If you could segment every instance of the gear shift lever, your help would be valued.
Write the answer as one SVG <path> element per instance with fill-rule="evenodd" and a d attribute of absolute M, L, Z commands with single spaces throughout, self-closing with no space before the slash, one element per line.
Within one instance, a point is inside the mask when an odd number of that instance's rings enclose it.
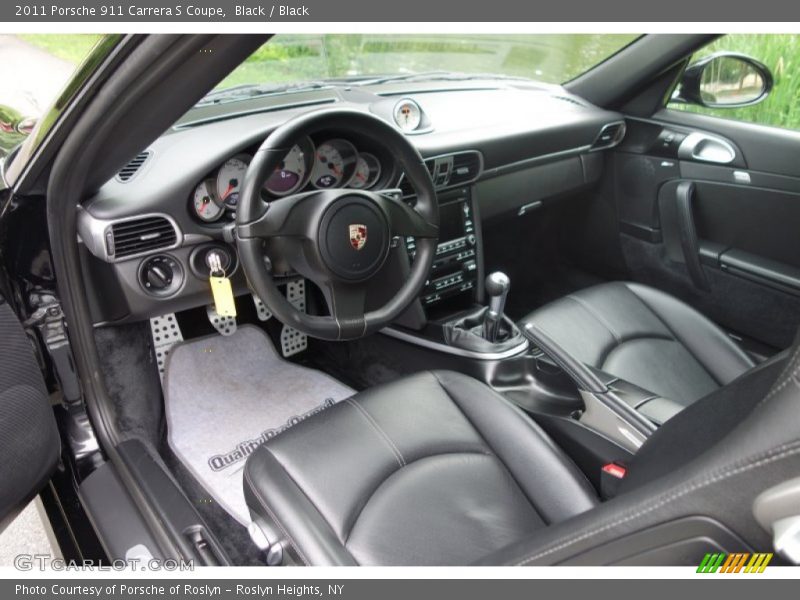
<path fill-rule="evenodd" d="M 485 315 L 484 326 L 484 338 L 488 341 L 493 343 L 497 341 L 500 323 L 503 317 L 507 296 L 510 286 L 510 280 L 505 273 L 497 271 L 490 274 L 486 277 L 485 284 L 485 289 L 486 293 L 489 297 L 489 304 L 488 309 Z"/>

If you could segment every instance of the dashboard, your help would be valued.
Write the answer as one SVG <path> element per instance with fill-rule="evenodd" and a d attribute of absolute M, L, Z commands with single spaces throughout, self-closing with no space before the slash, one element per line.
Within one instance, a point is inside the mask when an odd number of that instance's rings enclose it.
<path fill-rule="evenodd" d="M 240 189 L 250 161 L 269 134 L 293 117 L 328 105 L 371 112 L 397 127 L 420 152 L 434 183 L 442 219 L 438 255 L 415 312 L 427 315 L 448 303 L 480 300 L 482 269 L 481 222 L 486 219 L 512 219 L 543 203 L 559 201 L 565 193 L 596 184 L 602 172 L 604 151 L 618 144 L 626 132 L 622 115 L 592 106 L 558 86 L 485 81 L 424 83 L 397 83 L 361 88 L 330 88 L 200 107 L 191 110 L 78 207 L 78 229 L 93 318 L 97 324 L 137 321 L 210 304 L 207 257 L 212 250 L 220 257 L 237 295 L 248 293 L 247 281 L 239 267 L 233 227 Z M 396 158 L 361 132 L 341 129 L 334 124 L 295 142 L 260 191 L 265 202 L 280 202 L 282 198 L 306 191 L 331 188 L 366 189 L 396 194 L 413 205 L 415 192 L 404 178 Z M 382 283 L 386 295 L 403 282 L 404 272 L 401 267 Z M 413 238 L 396 245 L 406 262 L 415 258 Z"/>

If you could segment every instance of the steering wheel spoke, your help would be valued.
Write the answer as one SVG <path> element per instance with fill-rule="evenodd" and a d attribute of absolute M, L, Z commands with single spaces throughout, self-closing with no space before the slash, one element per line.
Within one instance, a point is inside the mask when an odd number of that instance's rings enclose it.
<path fill-rule="evenodd" d="M 439 232 L 438 226 L 429 222 L 411 206 L 399 198 L 386 194 L 376 194 L 376 202 L 380 204 L 389 217 L 389 226 L 392 234 L 402 236 L 412 236 L 416 238 L 438 238 Z"/>
<path fill-rule="evenodd" d="M 341 339 L 347 339 L 363 335 L 366 328 L 365 312 L 367 287 L 363 284 L 355 283 L 347 283 L 335 280 L 331 280 L 320 286 L 327 305 L 331 315 L 335 320 L 339 329 Z"/>
<path fill-rule="evenodd" d="M 260 214 L 256 219 L 238 225 L 237 236 L 244 239 L 251 238 L 267 239 L 277 237 L 301 237 L 306 238 L 310 236 L 309 227 L 308 210 L 313 204 L 315 199 L 320 195 L 320 191 L 315 190 L 278 199 L 269 203 L 262 202 L 263 207 Z"/>

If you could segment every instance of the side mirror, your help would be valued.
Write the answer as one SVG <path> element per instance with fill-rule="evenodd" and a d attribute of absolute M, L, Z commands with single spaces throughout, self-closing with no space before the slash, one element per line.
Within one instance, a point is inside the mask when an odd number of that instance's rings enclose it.
<path fill-rule="evenodd" d="M 672 98 L 674 102 L 699 105 L 711 108 L 731 108 L 749 106 L 763 101 L 769 94 L 773 86 L 773 77 L 769 69 L 762 63 L 745 55 L 727 52 L 720 52 L 703 58 L 687 67 Z"/>

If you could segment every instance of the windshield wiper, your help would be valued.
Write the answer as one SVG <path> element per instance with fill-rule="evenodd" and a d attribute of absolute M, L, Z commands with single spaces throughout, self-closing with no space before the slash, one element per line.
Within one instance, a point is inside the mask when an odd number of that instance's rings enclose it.
<path fill-rule="evenodd" d="M 266 96 L 274 94 L 282 94 L 329 88 L 333 87 L 332 84 L 322 81 L 305 81 L 274 84 L 245 84 L 212 91 L 202 98 L 195 106 L 201 106 Z"/>

